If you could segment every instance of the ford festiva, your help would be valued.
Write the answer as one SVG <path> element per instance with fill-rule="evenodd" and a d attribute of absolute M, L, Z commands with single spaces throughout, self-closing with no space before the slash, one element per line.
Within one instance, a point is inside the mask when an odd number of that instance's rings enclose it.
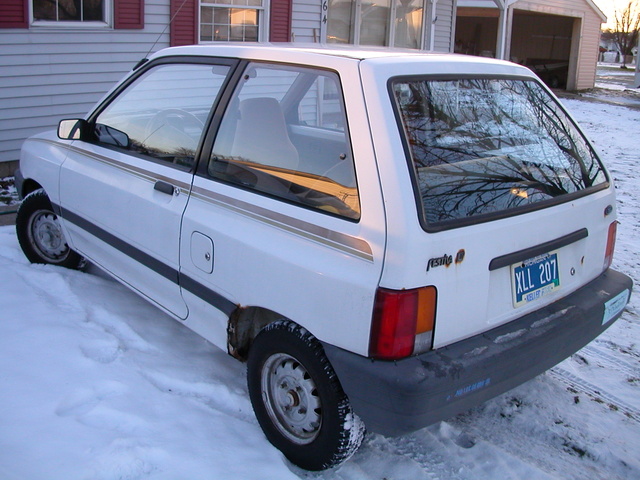
<path fill-rule="evenodd" d="M 247 364 L 248 392 L 264 435 L 297 466 L 321 470 L 344 461 L 359 447 L 365 428 L 388 435 L 402 434 L 451 416 L 539 375 L 588 343 L 620 317 L 632 291 L 631 279 L 610 269 L 616 234 L 616 204 L 611 177 L 577 125 L 530 69 L 486 58 L 385 50 L 257 45 L 220 45 L 167 48 L 141 63 L 83 119 L 61 120 L 58 131 L 37 135 L 24 142 L 17 179 L 23 200 L 17 216 L 17 238 L 30 261 L 75 268 L 87 259 L 214 344 Z"/>

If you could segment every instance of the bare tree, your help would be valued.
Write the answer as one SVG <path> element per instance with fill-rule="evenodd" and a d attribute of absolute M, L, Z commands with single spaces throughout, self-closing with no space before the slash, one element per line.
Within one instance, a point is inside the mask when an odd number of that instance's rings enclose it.
<path fill-rule="evenodd" d="M 627 58 L 633 55 L 632 50 L 638 43 L 638 37 L 640 26 L 640 11 L 637 0 L 631 0 L 624 9 L 615 11 L 615 23 L 614 40 L 623 58 L 623 64 L 621 68 L 626 68 Z"/>

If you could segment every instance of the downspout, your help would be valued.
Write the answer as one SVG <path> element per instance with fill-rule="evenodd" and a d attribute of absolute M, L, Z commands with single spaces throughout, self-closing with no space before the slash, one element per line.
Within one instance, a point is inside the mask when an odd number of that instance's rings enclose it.
<path fill-rule="evenodd" d="M 495 57 L 498 59 L 504 59 L 505 49 L 506 36 L 507 24 L 507 8 L 503 2 L 495 1 L 495 3 L 498 8 L 500 12 L 499 16 L 498 33 L 496 53 Z"/>
<path fill-rule="evenodd" d="M 429 50 L 435 50 L 435 25 L 437 21 L 437 6 L 438 0 L 430 0 L 431 6 L 431 14 L 430 25 L 429 32 L 430 30 Z"/>
<path fill-rule="evenodd" d="M 634 87 L 636 88 L 640 88 L 640 35 L 639 35 L 637 51 L 636 60 L 635 72 L 634 83 Z"/>
<path fill-rule="evenodd" d="M 512 14 L 513 10 L 510 6 L 519 0 L 493 0 L 501 11 L 499 19 L 499 35 L 498 42 L 499 42 L 496 54 L 496 58 L 501 59 L 508 60 L 508 57 L 510 49 L 507 45 L 507 42 L 510 37 L 510 27 L 512 20 Z"/>

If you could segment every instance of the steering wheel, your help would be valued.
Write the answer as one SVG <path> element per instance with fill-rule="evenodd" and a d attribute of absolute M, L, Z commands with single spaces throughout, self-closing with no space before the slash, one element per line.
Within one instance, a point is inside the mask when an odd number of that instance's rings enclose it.
<path fill-rule="evenodd" d="M 176 108 L 169 108 L 158 112 L 152 117 L 146 127 L 146 138 L 148 138 L 164 127 L 168 127 L 186 134 L 186 128 L 190 126 L 197 128 L 199 132 L 203 132 L 204 124 L 198 117 L 187 111 Z M 179 122 L 173 120 L 177 118 Z"/>

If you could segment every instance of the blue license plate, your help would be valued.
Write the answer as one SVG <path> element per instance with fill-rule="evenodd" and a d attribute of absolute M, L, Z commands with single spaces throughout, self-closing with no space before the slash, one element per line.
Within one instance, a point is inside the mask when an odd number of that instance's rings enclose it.
<path fill-rule="evenodd" d="M 560 288 L 560 280 L 558 260 L 558 256 L 556 252 L 551 252 L 524 261 L 511 266 L 512 276 L 512 285 L 513 301 L 514 307 L 519 307 L 541 298 L 551 293 Z"/>

